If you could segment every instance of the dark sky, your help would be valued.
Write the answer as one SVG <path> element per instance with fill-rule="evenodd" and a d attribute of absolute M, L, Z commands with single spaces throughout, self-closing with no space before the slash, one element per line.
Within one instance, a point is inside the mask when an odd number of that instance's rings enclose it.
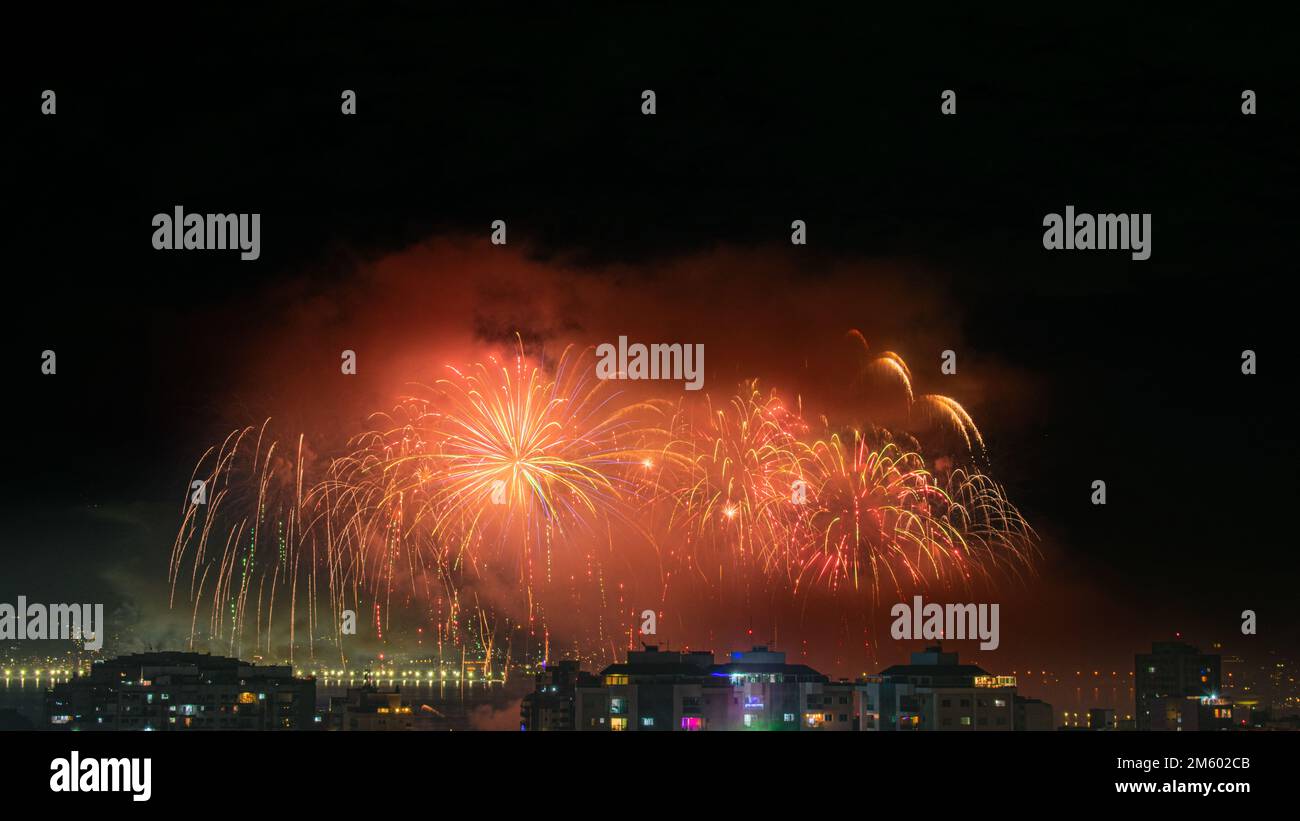
<path fill-rule="evenodd" d="M 959 14 L 911 20 L 809 13 L 794 5 L 755 19 L 732 12 L 426 12 L 418 3 L 357 22 L 303 5 L 261 17 L 150 15 L 99 21 L 34 18 L 11 28 L 4 101 L 11 144 L 6 341 L 10 419 L 3 476 L 0 596 L 100 596 L 148 613 L 145 579 L 163 579 L 185 482 L 200 450 L 228 430 L 278 412 L 320 419 L 388 388 L 381 378 L 302 395 L 314 367 L 329 368 L 349 330 L 386 328 L 381 357 L 403 355 L 422 334 L 436 340 L 458 320 L 437 309 L 465 300 L 461 324 L 489 335 L 548 317 L 538 333 L 590 337 L 620 310 L 725 343 L 769 345 L 775 316 L 810 345 L 849 322 L 967 406 L 986 434 L 997 475 L 1044 538 L 1043 585 L 1014 616 L 1030 638 L 1009 643 L 1015 659 L 1074 653 L 1119 660 L 1177 628 L 1204 642 L 1231 637 L 1244 607 L 1260 612 L 1261 642 L 1294 643 L 1296 440 L 1291 390 L 1298 85 L 1294 44 L 1286 30 L 1194 11 L 1150 20 L 1135 12 L 981 21 Z M 262 258 L 152 251 L 150 217 L 179 203 L 192 210 L 261 212 Z M 1084 211 L 1153 213 L 1153 256 L 1043 251 L 1041 219 L 1070 203 Z M 448 246 L 485 254 L 488 223 L 509 221 L 511 256 L 475 271 Z M 739 353 L 723 375 L 787 376 L 780 365 Z M 795 255 L 785 241 L 793 218 L 808 221 L 810 244 Z M 426 282 L 429 319 L 423 323 L 406 297 L 411 281 Z M 938 350 L 958 350 L 961 375 L 940 384 Z M 46 347 L 58 351 L 58 377 L 41 377 L 37 358 Z M 358 91 L 359 116 L 339 116 L 342 88 Z M 939 116 L 939 93 L 957 90 L 958 116 Z M 58 91 L 58 115 L 38 115 L 43 88 Z M 1089 504 L 1091 480 L 1108 481 L 1109 505 Z M 1259 352 L 1259 375 L 1239 373 L 1244 348 Z M 1243 88 L 1258 92 L 1259 115 L 1240 115 Z M 657 91 L 658 114 L 640 115 L 640 91 Z M 384 276 L 384 264 L 404 286 L 371 295 Z"/>

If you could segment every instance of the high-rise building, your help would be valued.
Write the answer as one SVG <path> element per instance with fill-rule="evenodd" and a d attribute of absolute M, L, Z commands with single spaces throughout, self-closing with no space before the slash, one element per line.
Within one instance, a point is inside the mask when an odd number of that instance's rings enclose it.
<path fill-rule="evenodd" d="M 581 730 L 802 730 L 806 731 L 885 730 L 1021 730 L 1029 715 L 1034 729 L 1052 729 L 1052 706 L 1032 699 L 1018 705 L 1014 677 L 990 675 L 977 666 L 958 664 L 956 654 L 943 653 L 936 646 L 912 655 L 912 664 L 892 667 L 877 675 L 854 681 L 834 681 L 806 665 L 787 663 L 784 653 L 761 647 L 732 653 L 729 660 L 717 665 L 709 652 L 683 653 L 649 648 L 629 653 L 626 663 L 609 665 L 594 681 L 575 687 L 575 728 Z"/>
<path fill-rule="evenodd" d="M 1179 699 L 1193 697 L 1200 699 L 1217 699 L 1220 694 L 1221 663 L 1219 654 L 1203 654 L 1194 646 L 1180 642 L 1154 642 L 1151 653 L 1135 655 L 1135 715 L 1137 730 L 1162 729 L 1166 722 L 1154 714 L 1156 700 L 1172 698 Z"/>
<path fill-rule="evenodd" d="M 274 730 L 315 728 L 315 678 L 295 678 L 289 666 L 257 666 L 236 659 L 189 652 L 152 652 L 124 656 L 94 663 L 89 675 L 55 685 L 47 697 L 47 712 L 52 729 L 91 730 Z"/>
<path fill-rule="evenodd" d="M 826 676 L 806 665 L 787 663 L 785 653 L 759 646 L 747 651 L 733 651 L 728 662 L 712 666 L 710 676 L 718 682 L 729 686 L 729 696 L 714 700 L 713 726 L 722 729 L 780 730 L 854 730 L 859 716 L 852 682 L 830 682 Z"/>
<path fill-rule="evenodd" d="M 578 687 L 576 693 L 575 727 L 579 730 L 693 731 L 707 729 L 710 724 L 706 701 L 711 702 L 729 695 L 730 688 L 723 689 L 710 674 L 715 660 L 710 652 L 661 651 L 655 646 L 629 652 L 625 663 L 611 665 L 601 672 L 598 683 Z"/>
<path fill-rule="evenodd" d="M 595 686 L 599 684 L 599 677 L 592 673 L 580 671 L 580 661 L 565 659 L 549 665 L 535 676 L 535 689 L 521 700 L 521 729 L 528 731 L 562 731 L 575 729 L 575 700 L 578 686 Z"/>
<path fill-rule="evenodd" d="M 831 684 L 824 675 L 803 664 L 787 664 L 784 653 L 763 647 L 732 653 L 728 662 L 717 665 L 711 652 L 662 651 L 652 646 L 629 653 L 626 663 L 612 665 L 603 670 L 597 682 L 577 688 L 576 728 L 581 730 L 646 731 L 853 729 L 857 719 L 850 684 Z"/>
<path fill-rule="evenodd" d="M 976 665 L 959 663 L 957 653 L 944 653 L 940 647 L 933 646 L 912 654 L 910 664 L 891 666 L 869 680 L 867 687 L 867 709 L 864 715 L 864 729 L 882 730 L 1005 731 L 1016 729 L 1016 679 L 1011 676 L 993 676 Z"/>

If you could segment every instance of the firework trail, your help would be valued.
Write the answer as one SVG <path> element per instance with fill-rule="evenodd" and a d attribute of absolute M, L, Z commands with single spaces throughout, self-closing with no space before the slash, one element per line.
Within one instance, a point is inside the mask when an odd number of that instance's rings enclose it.
<path fill-rule="evenodd" d="M 277 591 L 287 586 L 291 597 L 296 597 L 298 574 L 301 564 L 302 505 L 301 438 L 295 462 L 287 460 L 279 443 L 268 438 L 266 423 L 232 432 L 219 447 L 211 448 L 198 461 L 187 490 L 181 525 L 173 549 L 169 567 L 170 603 L 175 606 L 179 588 L 193 604 L 191 635 L 198 632 L 199 605 L 206 595 L 212 600 L 206 625 L 208 635 L 228 638 L 234 652 L 247 633 L 247 620 L 254 619 L 254 632 L 260 635 L 264 613 L 269 631 Z M 314 572 L 306 583 L 313 585 Z M 314 560 L 307 568 L 314 571 Z"/>
<path fill-rule="evenodd" d="M 324 594 L 337 643 L 344 609 L 371 616 L 380 637 L 396 611 L 413 611 L 432 624 L 437 645 L 458 644 L 480 615 L 462 612 L 460 591 L 466 583 L 495 574 L 511 579 L 526 595 L 528 626 L 553 597 L 540 594 L 571 576 L 575 562 L 594 578 L 603 574 L 590 540 L 616 520 L 625 528 L 634 524 L 628 514 L 634 500 L 653 486 L 654 467 L 674 460 L 662 422 L 672 406 L 662 402 L 627 402 L 605 382 L 594 379 L 587 353 L 566 349 L 550 371 L 524 357 L 521 344 L 513 357 L 450 370 L 450 376 L 407 396 L 392 411 L 371 416 L 372 429 L 350 439 L 346 453 L 332 461 L 322 475 L 305 485 L 300 436 L 297 461 L 275 458 L 281 447 L 267 437 L 267 424 L 237 432 L 202 458 L 194 474 L 210 491 L 206 503 L 190 498 L 173 550 L 170 571 L 173 604 L 187 571 L 193 612 L 192 642 L 199 634 L 199 612 L 206 591 L 210 605 L 205 633 L 238 651 L 251 631 L 255 645 L 270 651 L 276 601 L 287 594 L 290 641 L 305 612 L 308 634 L 314 642 Z"/>
<path fill-rule="evenodd" d="M 677 485 L 667 491 L 671 502 L 670 526 L 681 529 L 695 549 L 689 556 L 695 571 L 707 578 L 719 577 L 729 568 L 755 564 L 765 571 L 776 558 L 774 552 L 787 538 L 792 518 L 791 489 L 804 475 L 798 449 L 798 434 L 806 429 L 796 412 L 789 411 L 774 391 L 763 396 L 754 380 L 743 384 L 739 393 L 718 409 L 707 396 L 701 420 L 684 410 L 675 421 L 675 452 L 688 469 L 677 472 Z"/>

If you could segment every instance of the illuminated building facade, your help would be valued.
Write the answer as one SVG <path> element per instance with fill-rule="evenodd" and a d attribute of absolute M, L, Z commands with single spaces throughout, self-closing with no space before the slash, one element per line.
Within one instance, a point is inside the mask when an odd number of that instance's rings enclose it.
<path fill-rule="evenodd" d="M 853 687 L 850 683 L 831 684 L 825 676 L 806 665 L 786 663 L 785 654 L 761 646 L 751 650 L 733 652 L 728 663 L 713 666 L 710 676 L 731 689 L 730 697 L 721 699 L 716 703 L 717 713 L 712 717 L 717 727 L 724 729 L 786 730 L 851 730 L 857 721 Z"/>
<path fill-rule="evenodd" d="M 992 676 L 976 665 L 960 664 L 956 653 L 945 653 L 938 647 L 928 647 L 923 652 L 911 654 L 911 664 L 891 666 L 867 680 L 862 729 L 876 731 L 1008 731 L 1016 729 L 1016 680 L 1009 676 Z"/>
<path fill-rule="evenodd" d="M 1187 732 L 1238 729 L 1249 719 L 1250 709 L 1237 709 L 1231 699 L 1220 696 L 1213 697 L 1181 696 L 1164 696 L 1152 699 L 1148 702 L 1150 706 L 1149 729 L 1155 731 L 1182 731 Z"/>
<path fill-rule="evenodd" d="M 605 668 L 596 684 L 576 688 L 576 728 L 582 730 L 694 731 L 703 730 L 807 730 L 852 729 L 857 719 L 851 684 L 831 684 L 824 675 L 805 665 L 786 663 L 785 654 L 762 647 L 732 653 L 727 663 L 716 664 L 712 653 L 660 651 L 656 646 L 628 653 L 628 662 Z"/>
<path fill-rule="evenodd" d="M 854 681 L 833 681 L 806 665 L 786 663 L 785 654 L 762 647 L 732 653 L 728 662 L 716 665 L 711 653 L 669 652 L 652 647 L 629 653 L 628 662 L 609 666 L 592 682 L 575 687 L 575 729 L 588 731 L 779 730 L 787 731 L 978 730 L 1054 729 L 1051 704 L 1017 697 L 1015 677 L 990 675 L 975 665 L 958 665 L 956 654 L 944 654 L 936 647 L 912 655 L 912 662 Z"/>
<path fill-rule="evenodd" d="M 256 666 L 233 658 L 183 652 L 160 652 L 128 655 L 93 664 L 90 675 L 55 685 L 46 698 L 50 729 L 170 731 L 175 730 L 290 730 L 315 728 L 315 679 L 294 678 L 290 666 Z"/>
<path fill-rule="evenodd" d="M 673 730 L 694 731 L 712 728 L 710 718 L 718 709 L 721 699 L 729 697 L 730 689 L 711 676 L 714 659 L 709 652 L 660 651 L 655 645 L 640 651 L 630 651 L 626 663 L 611 665 L 601 672 L 597 683 L 577 687 L 575 697 L 575 728 L 586 731 L 669 731 Z"/>

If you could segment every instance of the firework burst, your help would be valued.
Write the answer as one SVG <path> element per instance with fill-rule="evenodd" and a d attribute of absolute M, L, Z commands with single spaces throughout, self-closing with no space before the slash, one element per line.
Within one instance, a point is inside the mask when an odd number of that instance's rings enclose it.
<path fill-rule="evenodd" d="M 796 412 L 789 410 L 774 391 L 763 396 L 755 382 L 744 383 L 741 392 L 717 409 L 707 399 L 702 421 L 697 425 L 689 414 L 677 420 L 679 454 L 687 466 L 670 492 L 672 503 L 671 525 L 683 529 L 697 546 L 694 557 L 707 574 L 721 573 L 724 566 L 769 565 L 778 559 L 778 547 L 786 540 L 792 520 L 790 506 L 791 489 L 802 477 L 802 466 L 797 450 L 799 434 L 807 429 Z M 711 563 L 705 553 L 716 553 Z"/>
<path fill-rule="evenodd" d="M 896 594 L 933 584 L 969 586 L 975 580 L 992 581 L 999 570 L 1015 573 L 1031 564 L 1034 534 L 997 484 L 980 473 L 959 470 L 936 477 L 919 454 L 889 442 L 872 447 L 860 432 L 854 432 L 851 442 L 835 435 L 806 447 L 805 460 L 811 484 L 806 514 L 801 517 L 796 558 L 791 562 L 798 570 L 793 585 L 823 584 L 835 590 L 869 591 L 873 602 L 878 601 L 884 583 Z"/>
<path fill-rule="evenodd" d="M 614 651 L 615 636 L 631 641 L 629 590 L 640 585 L 635 601 L 666 603 L 671 578 L 695 578 L 708 598 L 739 585 L 748 599 L 826 598 L 858 613 L 871 608 L 885 592 L 998 581 L 1033 568 L 1036 536 L 997 483 L 975 464 L 985 459 L 983 438 L 966 410 L 950 397 L 913 393 L 911 372 L 901 357 L 889 351 L 865 362 L 855 377 L 855 390 L 869 389 L 872 375 L 906 405 L 908 421 L 955 432 L 960 451 L 928 462 L 912 434 L 875 427 L 831 430 L 823 419 L 815 436 L 800 407 L 751 381 L 721 404 L 634 400 L 595 376 L 590 350 L 567 349 L 552 362 L 530 360 L 519 343 L 513 353 L 456 369 L 429 385 L 418 385 L 318 470 L 300 435 L 287 448 L 270 436 L 268 424 L 236 431 L 202 457 L 193 477 L 207 492 L 186 502 L 168 571 L 174 605 L 187 598 L 192 608 L 192 640 L 226 642 L 235 653 L 249 643 L 270 655 L 277 623 L 287 630 L 291 656 L 303 630 L 310 654 L 319 639 L 342 648 L 341 615 L 349 610 L 363 615 L 380 641 L 395 623 L 418 625 L 438 648 L 495 647 L 498 628 L 537 635 L 549 655 L 549 616 L 579 614 L 595 628 L 583 641 Z"/>
<path fill-rule="evenodd" d="M 353 437 L 320 477 L 304 477 L 300 437 L 297 461 L 275 459 L 279 445 L 267 438 L 267 426 L 237 432 L 201 459 L 196 476 L 214 462 L 206 481 L 216 494 L 210 503 L 192 500 L 185 508 L 170 567 L 173 597 L 188 568 L 195 630 L 239 648 L 248 633 L 245 613 L 255 615 L 256 645 L 269 648 L 276 594 L 291 596 L 288 619 L 291 635 L 301 616 L 297 594 L 300 580 L 306 585 L 309 635 L 315 632 L 320 591 L 328 596 L 330 615 L 337 626 L 344 609 L 373 616 L 376 633 L 381 636 L 395 610 L 414 611 L 433 623 L 436 639 L 457 642 L 465 624 L 460 589 L 505 567 L 527 597 L 527 624 L 546 606 L 552 581 L 573 578 L 575 566 L 590 576 L 604 577 L 600 561 L 590 547 L 593 535 L 609 531 L 614 520 L 625 530 L 636 525 L 628 514 L 675 456 L 665 445 L 668 403 L 624 401 L 609 383 L 596 380 L 586 352 L 567 348 L 549 369 L 526 358 L 520 345 L 513 356 L 449 370 L 450 375 L 403 398 L 394 410 L 372 416 L 372 429 Z M 207 631 L 197 629 L 205 584 L 213 573 Z M 266 548 L 267 528 L 274 526 L 276 542 L 270 558 Z"/>

